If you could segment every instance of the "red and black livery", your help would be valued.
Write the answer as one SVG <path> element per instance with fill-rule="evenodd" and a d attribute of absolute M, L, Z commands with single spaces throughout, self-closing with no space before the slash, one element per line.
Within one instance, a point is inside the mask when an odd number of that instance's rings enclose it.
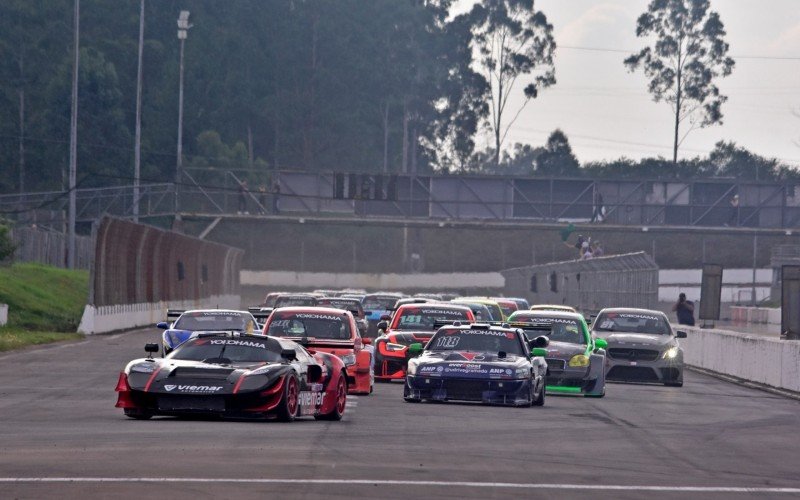
<path fill-rule="evenodd" d="M 340 420 L 345 413 L 347 390 L 344 364 L 338 357 L 323 353 L 311 354 L 296 342 L 259 335 L 201 334 L 184 343 L 164 358 L 142 358 L 131 361 L 120 374 L 116 388 L 118 395 L 116 407 L 122 408 L 126 416 L 137 419 L 147 419 L 159 415 L 175 416 L 200 415 L 240 418 L 291 420 L 304 415 L 326 420 Z M 147 344 L 144 349 L 151 354 L 158 351 L 158 344 Z"/>

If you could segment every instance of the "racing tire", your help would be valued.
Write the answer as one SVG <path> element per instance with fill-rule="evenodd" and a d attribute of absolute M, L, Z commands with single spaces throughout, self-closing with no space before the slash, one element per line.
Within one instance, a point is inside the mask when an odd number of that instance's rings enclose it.
<path fill-rule="evenodd" d="M 296 419 L 299 409 L 299 383 L 296 375 L 292 374 L 286 376 L 284 384 L 283 393 L 281 400 L 277 408 L 277 417 L 279 421 L 290 422 Z"/>
<path fill-rule="evenodd" d="M 532 401 L 532 406 L 544 406 L 545 402 L 546 384 L 546 379 L 543 378 L 542 385 L 539 396 Z"/>
<path fill-rule="evenodd" d="M 348 391 L 347 384 L 344 373 L 341 373 L 337 383 L 336 398 L 336 404 L 330 413 L 314 416 L 316 420 L 339 421 L 343 419 L 346 407 L 346 400 Z"/>
<path fill-rule="evenodd" d="M 146 420 L 151 419 L 153 415 L 146 411 L 134 409 L 127 409 L 127 408 L 123 410 L 125 416 L 133 419 L 140 420 Z"/>
<path fill-rule="evenodd" d="M 407 383 L 404 383 L 403 398 L 405 402 L 410 403 L 417 403 L 421 402 L 421 399 L 412 397 L 409 392 L 408 385 Z"/>

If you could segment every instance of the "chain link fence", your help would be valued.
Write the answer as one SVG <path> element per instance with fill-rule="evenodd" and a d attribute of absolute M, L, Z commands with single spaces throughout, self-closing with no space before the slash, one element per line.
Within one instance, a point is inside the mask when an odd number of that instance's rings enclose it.
<path fill-rule="evenodd" d="M 527 298 L 532 304 L 564 304 L 573 306 L 584 312 L 594 312 L 606 307 L 634 307 L 651 309 L 656 308 L 658 299 L 658 267 L 653 258 L 644 252 L 602 257 L 590 259 L 559 262 L 509 269 L 500 272 L 505 278 L 505 294 L 509 296 L 519 296 Z"/>

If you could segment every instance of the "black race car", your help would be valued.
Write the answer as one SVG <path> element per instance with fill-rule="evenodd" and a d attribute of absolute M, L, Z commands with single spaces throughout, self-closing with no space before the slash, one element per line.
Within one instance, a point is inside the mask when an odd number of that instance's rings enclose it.
<path fill-rule="evenodd" d="M 450 400 L 475 401 L 492 404 L 519 406 L 544 405 L 547 365 L 544 359 L 548 342 L 547 337 L 539 337 L 528 342 L 522 330 L 484 324 L 463 325 L 456 323 L 440 328 L 427 344 L 420 356 L 412 359 L 408 362 L 404 394 L 405 402 L 417 402 L 423 400 Z M 421 344 L 411 344 L 409 351 L 423 350 Z"/>
<path fill-rule="evenodd" d="M 288 422 L 299 416 L 311 415 L 318 419 L 341 420 L 345 410 L 347 390 L 344 364 L 337 356 L 319 352 L 312 355 L 300 345 L 291 341 L 262 335 L 210 334 L 201 333 L 185 342 L 164 358 L 153 358 L 151 353 L 158 352 L 158 344 L 146 344 L 145 349 L 152 356 L 131 361 L 120 375 L 116 388 L 118 395 L 116 407 L 122 408 L 126 416 L 137 419 L 148 419 L 155 415 L 181 416 L 199 414 L 245 418 L 275 418 Z"/>

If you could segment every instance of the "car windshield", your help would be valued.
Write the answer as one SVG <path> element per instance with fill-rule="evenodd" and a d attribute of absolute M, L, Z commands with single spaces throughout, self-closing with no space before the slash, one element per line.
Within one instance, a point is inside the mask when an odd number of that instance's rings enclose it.
<path fill-rule="evenodd" d="M 426 351 L 451 351 L 498 352 L 502 351 L 508 354 L 520 355 L 524 354 L 523 348 L 517 333 L 507 331 L 485 330 L 445 329 L 440 329 L 426 345 Z"/>
<path fill-rule="evenodd" d="M 190 331 L 236 331 L 253 332 L 256 327 L 254 319 L 250 314 L 234 311 L 195 311 L 182 314 L 174 325 L 174 329 Z"/>
<path fill-rule="evenodd" d="M 219 363 L 266 362 L 278 362 L 282 361 L 279 344 L 273 339 L 270 343 L 269 339 L 243 338 L 226 339 L 222 338 L 202 338 L 190 339 L 168 356 L 170 359 L 179 360 L 196 361 L 213 360 Z"/>
<path fill-rule="evenodd" d="M 279 296 L 275 302 L 274 307 L 301 306 L 313 306 L 317 305 L 317 298 L 310 296 Z"/>
<path fill-rule="evenodd" d="M 522 322 L 536 325 L 536 330 L 530 331 L 526 330 L 526 334 L 529 338 L 541 335 L 545 335 L 552 341 L 583 345 L 587 345 L 587 337 L 581 324 L 578 319 L 547 316 L 540 314 L 529 314 L 518 312 L 513 314 L 509 319 L 510 322 Z"/>
<path fill-rule="evenodd" d="M 343 314 L 307 312 L 288 312 L 278 313 L 269 323 L 267 334 L 272 336 L 285 337 L 301 337 L 339 340 L 350 340 L 352 336 L 350 330 L 347 316 Z"/>
<path fill-rule="evenodd" d="M 430 307 L 410 307 L 402 310 L 396 322 L 396 330 L 412 330 L 435 331 L 437 327 L 436 322 L 440 323 L 456 321 L 469 321 L 470 319 L 466 310 L 462 309 L 453 309 Z"/>
<path fill-rule="evenodd" d="M 391 310 L 394 306 L 398 299 L 397 297 L 372 297 L 366 296 L 363 302 L 363 308 L 368 311 L 379 310 L 384 311 Z"/>
<path fill-rule="evenodd" d="M 317 306 L 326 306 L 353 312 L 357 310 L 359 318 L 364 315 L 360 301 L 353 299 L 327 298 L 322 298 L 317 301 Z"/>
<path fill-rule="evenodd" d="M 670 328 L 663 316 L 652 314 L 635 312 L 627 313 L 608 312 L 598 316 L 594 323 L 594 330 L 604 332 L 636 333 L 666 335 L 670 334 Z"/>

